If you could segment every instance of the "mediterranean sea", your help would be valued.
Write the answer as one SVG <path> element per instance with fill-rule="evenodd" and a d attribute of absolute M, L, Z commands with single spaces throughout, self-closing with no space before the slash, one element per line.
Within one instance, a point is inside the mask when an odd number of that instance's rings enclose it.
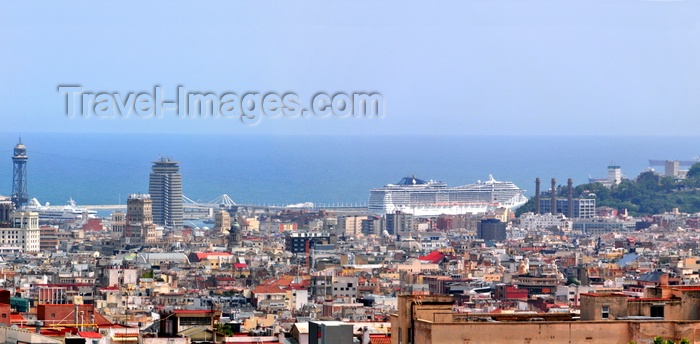
<path fill-rule="evenodd" d="M 267 136 L 182 134 L 22 133 L 22 142 L 27 146 L 28 162 L 28 189 L 30 197 L 56 205 L 66 204 L 71 197 L 79 204 L 124 204 L 130 193 L 147 193 L 151 162 L 164 155 L 179 161 L 183 180 L 183 193 L 193 200 L 206 202 L 226 193 L 238 204 L 291 204 L 305 202 L 320 204 L 342 203 L 366 204 L 370 188 L 397 182 L 406 175 L 443 181 L 451 187 L 488 179 L 490 174 L 497 180 L 510 180 L 526 191 L 527 196 L 533 195 L 535 177 L 541 177 L 544 191 L 553 177 L 563 186 L 570 177 L 577 184 L 586 183 L 589 177 L 605 178 L 609 164 L 620 165 L 625 176 L 633 178 L 648 168 L 648 159 L 692 160 L 699 155 L 700 137 L 640 136 L 300 136 Z M 16 134 L 1 133 L 0 138 L 0 194 L 10 195 L 12 186 L 12 149 L 19 139 Z"/>

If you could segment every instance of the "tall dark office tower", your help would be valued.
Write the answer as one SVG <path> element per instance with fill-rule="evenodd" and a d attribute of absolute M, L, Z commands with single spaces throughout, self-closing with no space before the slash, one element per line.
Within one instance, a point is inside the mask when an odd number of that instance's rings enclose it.
<path fill-rule="evenodd" d="M 477 225 L 477 238 L 482 239 L 486 241 L 502 241 L 506 240 L 507 236 L 507 224 L 497 219 L 482 219 Z"/>
<path fill-rule="evenodd" d="M 170 158 L 162 157 L 157 161 L 153 162 L 152 171 L 149 182 L 149 193 L 153 202 L 153 219 L 155 224 L 162 225 L 169 228 L 181 228 L 183 224 L 182 176 L 179 172 L 179 167 L 178 163 Z"/>
<path fill-rule="evenodd" d="M 14 154 L 12 158 L 13 162 L 13 179 L 12 194 L 11 198 L 15 208 L 19 208 L 24 205 L 26 205 L 28 201 L 27 182 L 27 173 L 26 166 L 28 158 L 26 154 L 26 148 L 22 143 L 20 139 L 18 144 L 14 148 Z"/>

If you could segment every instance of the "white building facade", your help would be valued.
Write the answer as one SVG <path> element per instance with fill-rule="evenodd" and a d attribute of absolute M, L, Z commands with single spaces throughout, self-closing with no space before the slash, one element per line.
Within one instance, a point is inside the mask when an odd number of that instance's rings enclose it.
<path fill-rule="evenodd" d="M 11 227 L 5 228 L 0 228 L 0 252 L 40 252 L 40 240 L 39 217 L 37 212 L 31 212 L 21 211 L 19 212 L 13 212 L 10 216 L 10 223 Z"/>

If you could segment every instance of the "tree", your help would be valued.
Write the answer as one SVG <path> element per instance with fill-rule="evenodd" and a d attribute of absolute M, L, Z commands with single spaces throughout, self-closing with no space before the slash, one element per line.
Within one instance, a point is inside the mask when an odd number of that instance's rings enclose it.
<path fill-rule="evenodd" d="M 601 184 L 601 183 L 595 182 L 577 186 L 575 189 L 575 196 L 581 198 L 587 198 L 594 197 L 598 202 L 602 202 L 611 199 L 611 190 Z"/>
<path fill-rule="evenodd" d="M 691 167 L 686 175 L 686 179 L 683 181 L 683 185 L 687 188 L 690 189 L 700 187 L 700 163 L 696 163 L 691 166 Z"/>
<path fill-rule="evenodd" d="M 675 342 L 674 341 L 670 339 L 664 340 L 662 337 L 658 336 L 654 338 L 653 343 L 656 344 L 675 344 Z M 689 340 L 685 338 L 682 338 L 679 343 L 680 344 L 690 344 Z"/>
<path fill-rule="evenodd" d="M 688 171 L 686 176 L 687 178 L 700 179 L 700 162 L 696 162 L 698 163 L 693 164 Z"/>
<path fill-rule="evenodd" d="M 659 214 L 677 208 L 682 212 L 691 213 L 700 212 L 700 163 L 696 163 L 691 169 L 694 173 L 689 173 L 689 177 L 682 181 L 678 182 L 672 177 L 662 177 L 650 171 L 644 172 L 633 180 L 623 180 L 620 184 L 607 188 L 600 183 L 589 183 L 576 186 L 574 192 L 574 198 L 595 198 L 597 206 L 606 206 L 620 210 L 627 209 L 631 216 Z M 526 204 L 520 207 L 516 212 L 517 216 L 535 209 L 534 197 L 531 197 Z M 560 196 L 566 189 L 560 188 Z"/>
<path fill-rule="evenodd" d="M 676 187 L 677 185 L 674 177 L 669 176 L 665 176 L 660 179 L 660 183 L 664 191 L 669 192 L 673 191 Z"/>
<path fill-rule="evenodd" d="M 527 202 L 516 210 L 516 216 L 519 216 L 525 213 L 530 212 L 534 212 L 535 208 L 535 197 L 530 197 Z"/>
<path fill-rule="evenodd" d="M 636 182 L 639 187 L 645 190 L 650 191 L 660 191 L 660 176 L 655 173 L 651 171 L 647 171 L 640 174 L 637 178 Z"/>
<path fill-rule="evenodd" d="M 232 326 L 229 324 L 225 324 L 217 323 L 215 327 L 215 330 L 220 333 L 224 334 L 226 336 L 233 336 L 234 334 L 234 332 Z"/>

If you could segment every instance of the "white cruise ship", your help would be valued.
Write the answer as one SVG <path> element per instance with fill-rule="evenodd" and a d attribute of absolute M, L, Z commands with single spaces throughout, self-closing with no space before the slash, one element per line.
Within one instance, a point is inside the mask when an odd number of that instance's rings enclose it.
<path fill-rule="evenodd" d="M 38 212 L 40 220 L 84 220 L 86 215 L 88 219 L 97 217 L 96 211 L 80 207 L 78 207 L 73 199 L 69 199 L 69 204 L 62 206 L 51 206 L 48 202 L 46 205 L 42 205 L 36 198 L 32 198 L 29 203 L 29 204 L 23 207 L 24 210 L 29 211 Z"/>
<path fill-rule="evenodd" d="M 431 180 L 427 181 L 419 179 L 414 176 L 402 178 L 397 184 L 389 184 L 381 188 L 375 188 L 370 190 L 368 206 L 370 213 L 379 214 L 393 213 L 398 211 L 419 216 L 429 216 L 485 213 L 500 207 L 504 207 L 513 210 L 527 202 L 524 191 L 511 182 L 503 181 L 496 181 L 491 175 L 487 181 L 456 187 L 449 187 L 444 183 Z"/>

